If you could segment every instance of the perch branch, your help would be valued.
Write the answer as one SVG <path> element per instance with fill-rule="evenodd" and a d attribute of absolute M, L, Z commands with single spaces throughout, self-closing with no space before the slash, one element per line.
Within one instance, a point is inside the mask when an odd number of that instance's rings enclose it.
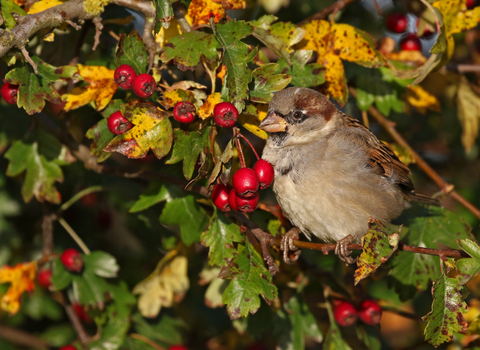
<path fill-rule="evenodd" d="M 395 142 L 409 151 L 415 159 L 415 161 L 419 168 L 423 171 L 443 190 L 448 188 L 452 188 L 452 186 L 442 179 L 440 175 L 418 154 L 400 134 L 396 129 L 394 123 L 390 121 L 384 116 L 372 105 L 368 108 L 368 113 L 377 120 L 378 123 L 388 132 Z M 480 219 L 480 210 L 462 196 L 456 190 L 452 190 L 448 192 L 448 194 L 470 211 L 478 218 Z M 349 91 L 356 99 L 357 95 L 356 89 L 350 87 Z"/>

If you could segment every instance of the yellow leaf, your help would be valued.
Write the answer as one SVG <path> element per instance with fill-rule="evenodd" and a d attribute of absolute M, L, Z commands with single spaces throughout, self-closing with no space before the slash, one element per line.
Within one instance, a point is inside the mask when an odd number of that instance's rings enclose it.
<path fill-rule="evenodd" d="M 158 102 L 160 102 L 166 109 L 173 107 L 177 103 L 181 101 L 187 101 L 193 103 L 194 103 L 195 99 L 194 93 L 192 91 L 180 89 L 175 89 L 170 91 L 166 91 L 163 95 L 163 100 Z"/>
<path fill-rule="evenodd" d="M 448 0 L 450 1 L 441 0 L 433 3 L 433 6 L 437 8 L 442 14 L 444 26 L 445 24 L 446 33 L 451 34 L 459 33 L 468 29 L 475 27 L 480 19 L 480 7 L 476 7 L 470 10 L 467 10 L 466 5 L 466 0 Z"/>
<path fill-rule="evenodd" d="M 34 283 L 36 271 L 36 262 L 31 262 L 29 263 L 21 263 L 12 267 L 5 265 L 0 268 L 0 283 L 6 283 L 11 282 L 8 291 L 2 297 L 0 301 L 0 309 L 7 311 L 11 315 L 15 314 L 19 311 L 21 298 L 23 293 L 33 291 L 35 287 Z"/>
<path fill-rule="evenodd" d="M 67 111 L 73 110 L 92 102 L 96 110 L 102 110 L 107 106 L 117 89 L 117 86 L 114 80 L 114 71 L 102 66 L 84 66 L 80 64 L 77 66 L 79 75 L 82 76 L 85 82 L 90 84 L 86 87 L 77 87 L 68 93 L 62 96 L 62 100 L 66 102 L 64 109 Z"/>
<path fill-rule="evenodd" d="M 332 24 L 333 46 L 331 50 L 343 59 L 352 62 L 368 67 L 377 67 L 381 66 L 385 63 L 383 58 L 375 48 L 375 43 L 372 37 L 367 33 L 352 26 L 345 24 Z"/>
<path fill-rule="evenodd" d="M 412 63 L 416 66 L 420 66 L 424 64 L 427 60 L 427 58 L 419 51 L 415 51 L 403 50 L 399 52 L 394 52 L 390 53 L 387 55 L 388 59 L 407 63 Z"/>
<path fill-rule="evenodd" d="M 328 45 L 330 32 L 330 23 L 324 20 L 314 20 L 304 25 L 302 28 L 305 29 L 305 34 L 303 39 L 298 45 L 294 45 L 296 50 L 312 50 L 316 51 L 319 57 L 323 57 L 326 53 L 328 49 Z"/>
<path fill-rule="evenodd" d="M 457 93 L 457 100 L 458 116 L 462 129 L 462 138 L 461 136 L 462 143 L 467 153 L 470 152 L 472 146 L 475 142 L 478 135 L 480 115 L 480 97 L 474 93 L 465 77 L 463 77 L 460 81 Z"/>
<path fill-rule="evenodd" d="M 256 117 L 252 115 L 248 114 L 241 114 L 238 119 L 238 122 L 249 131 L 258 137 L 259 137 L 263 139 L 267 139 L 268 138 L 268 134 L 264 131 L 259 128 L 260 120 Z"/>
<path fill-rule="evenodd" d="M 326 82 L 323 88 L 325 94 L 331 97 L 337 101 L 342 107 L 346 104 L 347 98 L 347 86 L 343 63 L 342 62 L 339 56 L 338 56 L 333 53 L 328 53 L 323 60 L 316 61 L 321 64 L 325 67 L 325 78 Z"/>
<path fill-rule="evenodd" d="M 43 36 L 43 40 L 49 42 L 53 42 L 55 37 L 55 34 L 52 32 L 48 33 L 47 35 Z"/>
<path fill-rule="evenodd" d="M 155 36 L 155 39 L 159 46 L 163 48 L 164 47 L 166 43 L 168 43 L 170 39 L 177 36 L 182 33 L 181 27 L 175 17 L 173 17 L 173 18 L 170 22 L 170 26 L 166 30 L 163 26 L 161 29 Z"/>
<path fill-rule="evenodd" d="M 187 274 L 187 269 L 188 261 L 186 257 L 179 255 L 177 250 L 174 250 L 169 253 L 160 261 L 155 270 L 150 276 L 136 285 L 133 290 L 133 294 L 140 294 L 138 305 L 139 310 L 144 317 L 156 317 L 160 311 L 162 307 L 172 307 L 173 303 L 181 300 L 189 287 L 189 280 Z"/>
<path fill-rule="evenodd" d="M 414 86 L 408 86 L 405 95 L 406 100 L 409 104 L 417 109 L 421 114 L 425 114 L 429 110 L 439 112 L 441 111 L 440 104 L 436 97 L 432 95 L 420 86 L 416 85 Z"/>
<path fill-rule="evenodd" d="M 216 104 L 218 104 L 221 100 L 221 94 L 219 93 L 214 93 L 210 95 L 209 95 L 204 104 L 199 108 L 197 113 L 198 115 L 201 119 L 205 119 L 211 116 L 213 112 L 213 110 Z"/>
<path fill-rule="evenodd" d="M 213 17 L 214 22 L 217 23 L 226 15 L 225 10 L 221 3 L 216 2 L 211 0 L 192 0 L 189 6 L 187 14 L 191 19 L 194 26 L 205 24 L 209 24 L 210 17 Z"/>
<path fill-rule="evenodd" d="M 33 14 L 38 13 L 50 8 L 64 3 L 64 1 L 58 0 L 41 0 L 36 2 L 31 6 L 27 12 L 29 14 Z"/>

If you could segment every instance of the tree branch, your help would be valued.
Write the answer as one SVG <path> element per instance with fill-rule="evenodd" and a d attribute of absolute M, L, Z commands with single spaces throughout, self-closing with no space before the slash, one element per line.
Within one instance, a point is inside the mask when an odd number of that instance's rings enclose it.
<path fill-rule="evenodd" d="M 43 349 L 47 350 L 50 349 L 48 343 L 41 339 L 31 334 L 21 330 L 3 325 L 0 325 L 0 338 L 4 339 L 13 344 L 25 347 L 39 349 Z"/>
<path fill-rule="evenodd" d="M 368 108 L 368 113 L 375 118 L 380 125 L 389 133 L 396 143 L 405 148 L 412 154 L 418 167 L 424 171 L 440 188 L 444 192 L 452 197 L 470 211 L 478 218 L 480 219 L 480 210 L 462 196 L 456 190 L 449 190 L 453 187 L 442 179 L 440 175 L 432 168 L 428 164 L 409 144 L 400 134 L 396 129 L 394 123 L 389 120 L 384 116 L 372 105 Z M 356 89 L 350 87 L 349 91 L 356 99 L 357 95 Z"/>
<path fill-rule="evenodd" d="M 350 3 L 356 1 L 354 0 L 339 0 L 324 9 L 305 19 L 296 25 L 300 27 L 305 24 L 314 20 L 324 19 L 326 18 L 331 14 L 338 11 L 343 9 L 345 7 Z"/>

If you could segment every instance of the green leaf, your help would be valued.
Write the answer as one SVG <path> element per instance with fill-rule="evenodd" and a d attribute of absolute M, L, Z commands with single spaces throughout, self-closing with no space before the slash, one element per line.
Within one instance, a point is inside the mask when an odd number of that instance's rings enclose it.
<path fill-rule="evenodd" d="M 155 323 L 151 322 L 147 322 L 145 318 L 139 313 L 135 313 L 132 317 L 133 326 L 138 333 L 161 344 L 167 349 L 170 345 L 181 344 L 182 342 L 182 335 L 181 331 L 187 328 L 187 324 L 179 318 L 174 318 L 165 313 L 161 313 L 160 317 Z"/>
<path fill-rule="evenodd" d="M 277 29 L 276 34 L 272 33 L 270 24 L 278 18 L 272 15 L 271 15 L 265 15 L 257 20 L 248 23 L 254 27 L 252 35 L 264 44 L 274 52 L 279 58 L 283 58 L 290 64 L 291 62 L 290 55 L 288 51 L 288 46 L 286 41 L 282 37 L 278 35 L 281 31 Z M 301 28 L 297 28 L 301 30 Z"/>
<path fill-rule="evenodd" d="M 73 290 L 76 297 L 82 305 L 88 305 L 99 308 L 101 311 L 104 307 L 105 299 L 105 294 L 109 292 L 109 285 L 101 278 L 95 275 L 95 272 L 91 269 L 85 268 L 81 275 L 72 274 L 73 280 Z"/>
<path fill-rule="evenodd" d="M 208 223 L 209 218 L 203 209 L 196 200 L 196 197 L 192 194 L 182 192 L 174 198 L 169 198 L 160 216 L 160 222 L 165 225 L 172 225 L 179 226 L 182 241 L 187 245 L 190 245 L 195 242 L 199 243 L 201 234 L 204 230 Z"/>
<path fill-rule="evenodd" d="M 168 164 L 174 164 L 183 160 L 183 173 L 187 181 L 191 179 L 199 156 L 202 151 L 208 154 L 210 145 L 210 136 L 212 129 L 210 126 L 202 130 L 202 134 L 195 132 L 186 132 L 179 129 L 174 129 L 174 139 L 172 155 L 165 163 Z"/>
<path fill-rule="evenodd" d="M 388 260 L 397 249 L 400 237 L 398 233 L 395 233 L 388 229 L 379 221 L 369 222 L 369 231 L 361 239 L 363 250 L 357 261 L 358 268 L 355 272 L 355 285 L 372 273 Z"/>
<path fill-rule="evenodd" d="M 292 62 L 291 66 L 285 59 L 280 59 L 277 64 L 278 64 L 275 73 L 284 73 L 289 75 L 292 77 L 291 82 L 292 85 L 302 87 L 312 87 L 325 83 L 325 72 L 322 65 L 315 63 L 307 64 L 313 53 L 311 50 L 298 50 L 292 56 Z"/>
<path fill-rule="evenodd" d="M 27 14 L 21 7 L 11 0 L 1 0 L 0 5 L 1 3 L 1 8 L 2 16 L 5 22 L 6 28 L 10 29 L 14 28 L 17 24 L 15 20 L 12 15 L 12 13 L 15 13 L 21 16 L 26 16 Z"/>
<path fill-rule="evenodd" d="M 422 247 L 437 248 L 439 244 L 450 247 L 456 247 L 456 239 L 474 239 L 471 233 L 470 227 L 457 215 L 443 208 L 435 207 L 430 207 L 424 216 L 418 217 L 414 220 L 407 235 L 403 241 L 405 244 Z M 399 252 L 399 256 L 393 259 L 393 267 L 390 272 L 392 278 L 397 292 L 402 300 L 406 300 L 412 298 L 417 291 L 422 291 L 427 289 L 429 281 L 437 278 L 440 274 L 438 262 L 438 257 L 421 254 L 414 254 L 406 252 Z"/>
<path fill-rule="evenodd" d="M 260 295 L 269 305 L 278 295 L 277 287 L 272 282 L 272 277 L 264 265 L 262 258 L 248 241 L 244 244 L 239 244 L 236 256 L 221 271 L 219 277 L 231 280 L 223 295 L 222 302 L 227 305 L 227 311 L 231 319 L 237 319 L 241 317 L 245 317 L 250 313 L 254 314 L 260 306 Z"/>
<path fill-rule="evenodd" d="M 91 350 L 109 350 L 118 349 L 124 343 L 126 334 L 130 327 L 131 323 L 129 313 L 118 312 L 118 304 L 112 304 L 107 307 L 106 313 L 108 317 L 108 322 L 104 325 L 100 334 L 100 338 L 95 340 L 88 345 Z"/>
<path fill-rule="evenodd" d="M 61 320 L 63 316 L 63 309 L 60 304 L 53 300 L 49 294 L 48 296 L 42 288 L 36 288 L 33 293 L 28 296 L 27 299 L 22 307 L 22 309 L 28 316 L 37 321 L 41 320 L 45 317 L 57 321 Z"/>
<path fill-rule="evenodd" d="M 245 106 L 244 100 L 248 98 L 248 84 L 250 83 L 252 73 L 247 64 L 255 57 L 256 49 L 240 41 L 240 39 L 247 37 L 252 33 L 252 26 L 244 22 L 238 22 L 233 20 L 223 24 L 217 24 L 214 33 L 224 50 L 223 62 L 227 68 L 227 72 L 225 78 L 225 83 L 222 87 L 222 99 L 233 103 L 240 114 Z"/>
<path fill-rule="evenodd" d="M 209 247 L 209 252 L 208 257 L 210 266 L 225 266 L 233 259 L 236 252 L 233 243 L 236 242 L 240 242 L 244 241 L 244 236 L 237 225 L 231 222 L 225 215 L 215 208 L 215 211 L 211 218 L 207 228 L 201 235 L 201 241 L 204 246 Z"/>
<path fill-rule="evenodd" d="M 90 145 L 90 154 L 97 157 L 97 162 L 101 162 L 105 160 L 110 157 L 112 153 L 106 152 L 104 150 L 113 139 L 116 136 L 108 129 L 107 119 L 103 119 L 93 126 L 87 131 L 86 136 L 87 138 L 92 140 L 92 143 Z"/>
<path fill-rule="evenodd" d="M 228 143 L 225 148 L 225 149 L 216 164 L 209 178 L 207 187 L 210 187 L 216 180 L 220 174 L 220 179 L 223 183 L 227 183 L 230 176 L 231 165 L 231 161 L 233 156 L 233 151 L 234 137 Z"/>
<path fill-rule="evenodd" d="M 347 344 L 343 338 L 340 330 L 335 320 L 332 309 L 331 305 L 327 300 L 326 304 L 330 323 L 330 327 L 325 338 L 323 345 L 323 350 L 352 350 L 352 348 Z"/>
<path fill-rule="evenodd" d="M 171 195 L 168 189 L 165 185 L 158 181 L 153 181 L 149 186 L 147 190 L 139 198 L 130 209 L 129 212 L 132 213 L 138 212 L 146 209 L 154 205 L 171 198 Z"/>
<path fill-rule="evenodd" d="M 472 257 L 458 260 L 456 264 L 456 268 L 460 274 L 456 277 L 458 278 L 460 286 L 465 284 L 480 273 L 480 248 L 477 243 L 469 239 L 462 240 L 456 240 L 460 248 Z"/>
<path fill-rule="evenodd" d="M 159 33 L 162 26 L 166 29 L 168 29 L 170 25 L 170 21 L 173 17 L 174 13 L 173 14 L 173 9 L 171 4 L 172 0 L 154 0 L 155 4 L 156 13 L 155 20 L 155 34 Z"/>
<path fill-rule="evenodd" d="M 52 272 L 53 272 L 51 280 L 53 289 L 56 291 L 62 290 L 69 286 L 72 282 L 72 274 L 66 270 L 60 260 L 61 259 L 54 259 L 52 265 Z"/>
<path fill-rule="evenodd" d="M 422 318 L 428 323 L 424 331 L 425 339 L 431 344 L 436 347 L 445 342 L 451 341 L 453 337 L 453 332 L 457 332 L 462 334 L 466 334 L 468 325 L 463 316 L 467 311 L 467 306 L 462 296 L 462 288 L 458 283 L 457 278 L 450 278 L 442 274 L 434 283 L 432 291 L 433 297 L 432 311 Z"/>
<path fill-rule="evenodd" d="M 303 39 L 305 35 L 305 29 L 298 27 L 294 24 L 290 22 L 276 22 L 271 27 L 271 32 L 272 34 L 280 37 L 286 43 L 288 47 L 295 45 Z"/>
<path fill-rule="evenodd" d="M 45 99 L 57 105 L 62 102 L 60 96 L 53 86 L 54 82 L 59 80 L 80 79 L 77 73 L 77 68 L 72 66 L 54 67 L 42 61 L 37 57 L 33 55 L 32 60 L 38 65 L 38 75 L 35 74 L 30 64 L 26 63 L 21 67 L 15 68 L 8 72 L 5 76 L 5 81 L 15 85 L 19 85 L 17 100 L 17 106 L 24 109 L 30 115 L 41 112 L 45 105 Z"/>
<path fill-rule="evenodd" d="M 137 74 L 141 74 L 146 72 L 149 62 L 147 50 L 145 45 L 137 30 L 136 29 L 128 35 L 124 34 L 121 34 L 116 50 L 115 54 L 118 65 L 127 64 L 131 66 L 135 70 Z"/>
<path fill-rule="evenodd" d="M 270 63 L 254 70 L 252 74 L 254 78 L 255 82 L 254 89 L 250 93 L 251 101 L 261 103 L 268 103 L 274 95 L 273 93 L 277 91 L 281 90 L 287 86 L 293 78 L 287 74 L 274 74 L 277 70 L 277 63 Z"/>
<path fill-rule="evenodd" d="M 119 269 L 118 265 L 115 258 L 111 255 L 105 252 L 101 251 L 95 251 L 90 254 L 83 256 L 84 264 L 86 269 L 92 269 L 96 275 L 102 277 L 111 278 L 116 277 Z"/>
<path fill-rule="evenodd" d="M 173 59 L 178 68 L 184 71 L 189 70 L 194 70 L 198 65 L 202 57 L 209 61 L 217 60 L 217 48 L 220 46 L 213 35 L 198 31 L 192 31 L 187 33 L 179 35 L 169 40 L 169 42 L 164 46 L 164 51 L 160 57 L 163 62 L 167 62 Z"/>
<path fill-rule="evenodd" d="M 306 302 L 300 294 L 297 294 L 291 298 L 290 298 L 288 302 L 283 305 L 291 325 L 290 335 L 289 333 L 290 341 L 287 343 L 291 343 L 293 349 L 305 349 L 305 336 L 307 336 L 320 344 L 323 340 L 323 335 L 319 328 L 316 320 L 313 314 L 309 310 Z"/>
<path fill-rule="evenodd" d="M 26 144 L 19 140 L 13 143 L 9 150 L 5 153 L 5 157 L 10 160 L 7 170 L 7 176 L 16 176 L 26 171 L 26 174 L 22 188 L 22 196 L 27 203 L 34 197 L 41 202 L 45 200 L 55 204 L 59 204 L 61 200 L 61 195 L 54 186 L 54 182 L 63 182 L 63 174 L 61 168 L 53 161 L 49 161 L 42 155 L 38 151 L 38 143 Z"/>

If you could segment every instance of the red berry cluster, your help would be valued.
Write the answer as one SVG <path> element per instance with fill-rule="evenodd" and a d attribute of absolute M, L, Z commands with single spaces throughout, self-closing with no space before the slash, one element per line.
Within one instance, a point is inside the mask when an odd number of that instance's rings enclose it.
<path fill-rule="evenodd" d="M 146 73 L 141 74 L 137 75 L 135 71 L 131 66 L 127 64 L 123 64 L 116 69 L 114 73 L 114 78 L 116 83 L 119 88 L 127 90 L 133 89 L 134 93 L 141 98 L 148 98 L 152 96 L 155 91 L 156 87 L 156 82 L 152 76 Z"/>
<path fill-rule="evenodd" d="M 334 302 L 334 316 L 335 320 L 339 325 L 344 326 L 349 326 L 355 323 L 358 317 L 359 319 L 366 324 L 371 325 L 376 325 L 380 322 L 382 315 L 382 310 L 380 306 L 375 301 L 371 300 L 364 300 L 359 306 L 357 310 L 350 302 L 338 300 Z"/>

